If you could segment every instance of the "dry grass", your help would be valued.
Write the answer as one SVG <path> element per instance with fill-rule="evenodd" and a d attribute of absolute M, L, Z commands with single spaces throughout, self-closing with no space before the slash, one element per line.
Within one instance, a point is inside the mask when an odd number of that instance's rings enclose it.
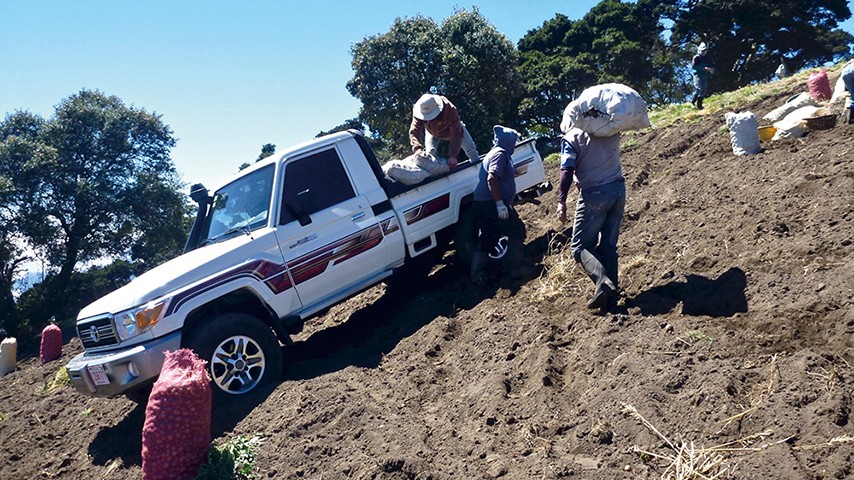
<path fill-rule="evenodd" d="M 734 469 L 729 463 L 735 455 L 762 451 L 772 446 L 790 441 L 791 437 L 769 443 L 758 443 L 773 435 L 773 431 L 765 431 L 755 434 L 724 444 L 711 447 L 697 447 L 693 441 L 681 441 L 678 445 L 669 439 L 639 413 L 636 408 L 628 404 L 623 404 L 625 413 L 637 419 L 665 443 L 670 448 L 671 452 L 665 453 L 654 453 L 635 446 L 631 450 L 641 456 L 644 460 L 655 459 L 666 462 L 661 476 L 662 480 L 706 480 L 722 478 L 729 473 L 733 473 Z"/>
<path fill-rule="evenodd" d="M 577 296 L 583 295 L 587 284 L 586 276 L 577 265 L 571 254 L 570 246 L 561 242 L 554 237 L 549 244 L 548 251 L 543 260 L 544 271 L 534 287 L 535 291 L 535 297 L 540 300 L 553 300 L 560 297 Z"/>

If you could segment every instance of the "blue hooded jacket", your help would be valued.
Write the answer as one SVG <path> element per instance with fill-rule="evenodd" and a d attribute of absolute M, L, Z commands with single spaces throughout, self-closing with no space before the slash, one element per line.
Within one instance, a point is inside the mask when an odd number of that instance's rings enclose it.
<path fill-rule="evenodd" d="M 515 170 L 513 166 L 511 156 L 515 149 L 515 145 L 522 136 L 513 129 L 499 125 L 493 126 L 494 138 L 493 142 L 494 147 L 485 155 L 479 175 L 479 183 L 474 192 L 474 201 L 494 201 L 488 186 L 488 175 L 491 174 L 499 179 L 501 197 L 507 206 L 511 205 L 516 192 L 515 177 Z"/>

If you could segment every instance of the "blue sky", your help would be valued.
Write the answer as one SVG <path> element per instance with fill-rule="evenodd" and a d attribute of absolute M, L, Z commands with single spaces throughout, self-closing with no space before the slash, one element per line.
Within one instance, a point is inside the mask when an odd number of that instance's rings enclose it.
<path fill-rule="evenodd" d="M 583 16 L 597 1 L 543 0 L 488 0 L 477 4 L 451 1 L 235 1 L 173 1 L 147 0 L 81 1 L 0 0 L 0 116 L 22 109 L 50 118 L 58 102 L 86 87 L 119 97 L 127 104 L 160 114 L 179 142 L 171 155 L 185 183 L 203 182 L 211 188 L 236 170 L 241 163 L 254 161 L 264 143 L 277 144 L 277 151 L 309 139 L 357 115 L 360 104 L 344 87 L 352 76 L 350 47 L 369 36 L 387 32 L 395 18 L 422 15 L 440 22 L 459 8 L 471 9 L 473 5 L 501 32 L 514 41 L 560 12 L 575 20 Z M 851 19 L 842 28 L 854 32 Z"/>

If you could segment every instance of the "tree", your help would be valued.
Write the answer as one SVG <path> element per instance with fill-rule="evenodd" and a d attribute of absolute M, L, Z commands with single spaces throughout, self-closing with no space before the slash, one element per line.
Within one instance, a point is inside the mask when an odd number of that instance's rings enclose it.
<path fill-rule="evenodd" d="M 515 47 L 474 9 L 471 13 L 462 9 L 446 19 L 441 26 L 428 18 L 396 19 L 389 32 L 364 39 L 352 47 L 354 76 L 347 84 L 348 91 L 362 102 L 358 119 L 368 126 L 374 138 L 382 140 L 392 154 L 409 155 L 408 130 L 412 116 L 412 106 L 422 94 L 430 92 L 445 95 L 455 104 L 475 141 L 480 147 L 491 144 L 491 128 L 494 123 L 515 123 L 515 106 L 519 96 L 514 92 L 521 79 L 515 69 L 517 54 Z"/>
<path fill-rule="evenodd" d="M 0 123 L 0 175 L 8 184 L 4 200 L 4 214 L 12 218 L 18 235 L 49 264 L 56 277 L 46 297 L 52 299 L 29 321 L 44 323 L 65 301 L 69 280 L 77 264 L 101 258 L 127 256 L 144 261 L 144 269 L 180 252 L 180 240 L 186 233 L 186 222 L 181 220 L 188 211 L 186 197 L 177 193 L 180 183 L 169 153 L 175 142 L 171 132 L 158 115 L 127 106 L 118 98 L 96 91 L 82 90 L 60 102 L 53 117 L 46 120 L 27 112 L 15 112 Z"/>
<path fill-rule="evenodd" d="M 854 37 L 838 28 L 840 22 L 852 17 L 846 0 L 673 0 L 669 17 L 674 21 L 672 42 L 692 54 L 699 42 L 706 42 L 710 47 L 710 55 L 716 67 L 710 86 L 711 91 L 728 91 L 758 81 L 769 79 L 784 57 L 794 69 L 815 67 L 848 58 Z"/>
<path fill-rule="evenodd" d="M 660 21 L 662 5 L 654 0 L 641 0 L 635 3 L 625 3 L 619 0 L 603 0 L 575 23 L 560 13 L 539 28 L 529 31 L 519 42 L 522 63 L 519 70 L 524 78 L 525 95 L 520 104 L 520 114 L 528 131 L 544 135 L 556 135 L 563 108 L 586 88 L 601 83 L 616 82 L 628 85 L 635 89 L 645 98 L 659 100 L 662 96 L 657 89 L 656 79 L 673 73 L 665 54 L 666 44 L 662 36 L 664 28 Z"/>
<path fill-rule="evenodd" d="M 391 153 L 404 154 L 409 152 L 408 132 L 412 105 L 422 94 L 436 87 L 441 73 L 442 61 L 440 55 L 441 41 L 437 25 L 433 20 L 418 16 L 409 20 L 396 19 L 387 33 L 366 38 L 352 47 L 354 77 L 347 83 L 348 91 L 362 102 L 358 118 L 389 146 Z"/>
<path fill-rule="evenodd" d="M 276 149 L 276 145 L 268 143 L 263 145 L 261 149 L 261 152 L 256 162 L 264 159 L 265 158 L 274 154 Z"/>

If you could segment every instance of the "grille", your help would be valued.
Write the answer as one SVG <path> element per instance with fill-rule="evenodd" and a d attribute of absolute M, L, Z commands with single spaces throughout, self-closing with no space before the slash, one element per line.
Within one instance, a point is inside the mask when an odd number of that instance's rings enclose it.
<path fill-rule="evenodd" d="M 111 316 L 107 315 L 101 317 L 97 317 L 78 323 L 77 328 L 78 335 L 85 349 L 90 349 L 115 345 L 119 342 L 113 324 Z"/>

